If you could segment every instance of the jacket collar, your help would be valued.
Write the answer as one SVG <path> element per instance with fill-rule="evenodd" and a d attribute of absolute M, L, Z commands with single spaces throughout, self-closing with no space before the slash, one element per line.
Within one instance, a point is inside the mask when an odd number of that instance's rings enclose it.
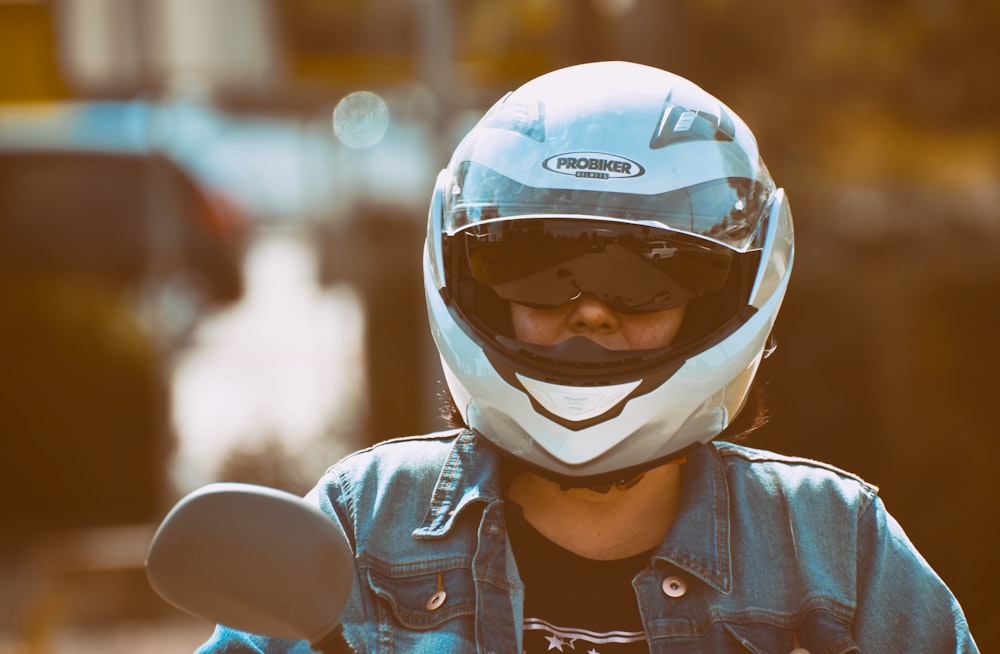
<path fill-rule="evenodd" d="M 733 580 L 730 542 L 731 528 L 729 491 L 721 458 L 715 445 L 710 444 L 689 450 L 682 475 L 681 500 L 674 523 L 654 556 L 688 572 L 724 593 L 731 593 Z M 443 537 L 452 529 L 458 516 L 477 501 L 487 504 L 501 500 L 499 453 L 490 445 L 470 431 L 464 430 L 459 433 L 437 480 L 423 523 L 413 533 L 414 537 L 422 539 Z"/>
<path fill-rule="evenodd" d="M 458 435 L 438 478 L 423 523 L 413 534 L 415 538 L 434 538 L 446 535 L 452 528 L 457 517 L 469 506 L 481 501 L 487 504 L 501 499 L 499 456 L 495 449 L 468 430 L 462 430 Z"/>
<path fill-rule="evenodd" d="M 732 592 L 731 525 L 729 490 L 721 457 L 713 443 L 689 450 L 682 474 L 680 503 L 673 525 L 654 556 L 688 572 L 724 593 Z"/>

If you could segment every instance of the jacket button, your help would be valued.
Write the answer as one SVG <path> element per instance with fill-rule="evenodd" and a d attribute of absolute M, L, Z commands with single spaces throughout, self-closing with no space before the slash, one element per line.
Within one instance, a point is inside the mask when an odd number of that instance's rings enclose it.
<path fill-rule="evenodd" d="M 441 590 L 434 593 L 427 601 L 425 605 L 425 608 L 430 611 L 435 611 L 443 605 L 447 597 L 447 592 Z"/>
<path fill-rule="evenodd" d="M 662 580 L 661 588 L 664 594 L 673 598 L 678 598 L 683 596 L 687 590 L 687 585 L 685 581 L 679 577 L 675 576 L 668 576 Z"/>

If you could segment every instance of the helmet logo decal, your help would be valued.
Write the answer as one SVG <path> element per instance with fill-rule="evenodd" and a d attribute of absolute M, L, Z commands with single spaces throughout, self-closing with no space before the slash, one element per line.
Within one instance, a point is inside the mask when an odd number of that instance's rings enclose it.
<path fill-rule="evenodd" d="M 585 152 L 571 152 L 552 156 L 542 162 L 542 167 L 551 172 L 582 178 L 601 179 L 614 179 L 638 177 L 645 173 L 645 169 L 635 161 L 619 156 L 605 153 Z"/>

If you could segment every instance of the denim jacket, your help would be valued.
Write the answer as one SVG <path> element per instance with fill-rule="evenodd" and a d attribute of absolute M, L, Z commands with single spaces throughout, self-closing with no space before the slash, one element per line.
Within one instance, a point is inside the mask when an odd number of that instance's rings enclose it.
<path fill-rule="evenodd" d="M 633 583 L 651 653 L 731 652 L 821 654 L 978 652 L 956 598 L 911 544 L 883 505 L 874 487 L 829 465 L 718 441 L 691 451 L 683 468 L 681 504 L 671 529 Z M 331 468 L 309 496 L 345 527 L 356 556 L 353 592 L 342 616 L 345 636 L 359 652 L 520 654 L 524 590 L 506 536 L 496 451 L 464 430 L 386 442 L 350 456 Z M 220 627 L 199 653 L 312 652 L 307 643 L 258 637 Z M 443 590 L 444 602 L 429 601 Z"/>

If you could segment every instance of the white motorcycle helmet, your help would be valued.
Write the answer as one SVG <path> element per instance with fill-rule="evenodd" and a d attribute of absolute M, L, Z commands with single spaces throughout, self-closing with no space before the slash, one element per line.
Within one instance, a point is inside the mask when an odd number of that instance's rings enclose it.
<path fill-rule="evenodd" d="M 423 263 L 429 319 L 452 398 L 467 425 L 510 455 L 551 478 L 579 486 L 627 478 L 720 435 L 743 407 L 786 289 L 793 260 L 793 227 L 785 194 L 773 184 L 749 128 L 723 103 L 684 78 L 650 67 L 621 61 L 572 66 L 541 76 L 499 100 L 462 141 L 435 184 Z M 524 343 L 514 338 L 509 303 L 545 308 L 571 301 L 583 293 L 590 293 L 618 312 L 644 313 L 686 305 L 681 331 L 669 347 L 647 350 L 609 350 L 580 335 L 550 347 Z"/>

